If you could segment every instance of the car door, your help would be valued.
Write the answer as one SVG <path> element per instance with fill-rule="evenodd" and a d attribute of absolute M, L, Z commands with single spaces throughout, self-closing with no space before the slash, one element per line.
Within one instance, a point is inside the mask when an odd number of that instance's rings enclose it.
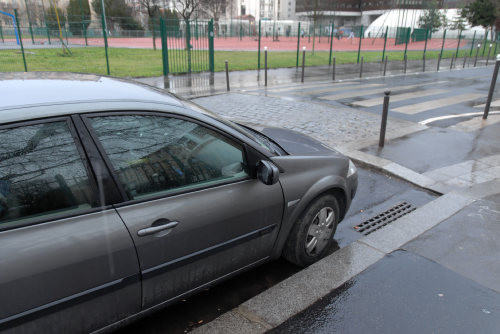
<path fill-rule="evenodd" d="M 117 206 L 117 210 L 133 237 L 138 254 L 143 282 L 143 307 L 147 308 L 156 304 L 173 299 L 240 269 L 259 263 L 268 257 L 276 238 L 283 211 L 283 195 L 279 184 L 268 186 L 249 176 L 245 150 L 242 144 L 217 130 L 194 120 L 166 114 L 132 113 L 111 115 L 94 115 L 87 118 L 86 123 L 93 132 L 128 201 L 122 205 Z"/>
<path fill-rule="evenodd" d="M 124 224 L 113 208 L 101 206 L 97 184 L 90 175 L 86 159 L 69 118 L 58 118 L 48 120 L 4 126 L 0 126 L 0 298 L 0 332 L 47 333 L 75 333 L 92 331 L 140 311 L 140 283 L 138 263 L 133 243 Z"/>

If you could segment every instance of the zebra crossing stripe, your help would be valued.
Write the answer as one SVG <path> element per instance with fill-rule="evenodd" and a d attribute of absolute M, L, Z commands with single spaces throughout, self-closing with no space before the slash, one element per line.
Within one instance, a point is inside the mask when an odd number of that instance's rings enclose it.
<path fill-rule="evenodd" d="M 351 85 L 347 86 L 333 86 L 326 88 L 314 90 L 306 91 L 302 91 L 294 94 L 297 95 L 314 95 L 339 91 L 353 89 L 357 89 L 362 88 L 360 89 L 370 88 L 381 87 L 385 85 L 381 84 L 369 84 L 367 85 L 363 85 L 359 87 Z"/>
<path fill-rule="evenodd" d="M 448 92 L 447 90 L 424 90 L 422 91 L 393 95 L 392 94 L 390 98 L 390 102 L 397 102 L 417 98 L 440 94 Z M 383 102 L 383 97 L 376 97 L 378 98 L 369 99 L 352 103 L 355 106 L 368 107 L 372 107 L 377 105 L 381 105 Z"/>
<path fill-rule="evenodd" d="M 463 94 L 455 96 L 434 100 L 432 100 L 414 104 L 391 109 L 391 111 L 395 111 L 397 112 L 411 115 L 434 109 L 453 105 L 473 100 L 479 98 L 486 96 L 483 94 L 469 93 L 471 94 Z"/>
<path fill-rule="evenodd" d="M 320 99 L 333 101 L 336 100 L 372 95 L 381 94 L 386 90 L 390 90 L 392 92 L 408 90 L 422 87 L 427 85 L 431 85 L 440 84 L 446 81 L 439 81 L 437 82 L 432 82 L 421 84 L 409 85 L 405 86 L 387 87 L 382 89 L 360 90 L 352 91 L 343 93 L 324 96 L 318 97 Z"/>

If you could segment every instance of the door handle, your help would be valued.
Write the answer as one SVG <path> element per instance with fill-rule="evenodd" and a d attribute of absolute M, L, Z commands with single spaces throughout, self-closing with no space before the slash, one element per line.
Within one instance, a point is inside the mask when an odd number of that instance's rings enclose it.
<path fill-rule="evenodd" d="M 155 234 L 162 231 L 169 230 L 175 227 L 180 223 L 176 221 L 168 221 L 167 223 L 159 226 L 154 226 L 142 229 L 137 232 L 137 235 L 141 237 L 144 236 Z M 152 225 L 158 224 L 159 221 L 157 221 Z"/>

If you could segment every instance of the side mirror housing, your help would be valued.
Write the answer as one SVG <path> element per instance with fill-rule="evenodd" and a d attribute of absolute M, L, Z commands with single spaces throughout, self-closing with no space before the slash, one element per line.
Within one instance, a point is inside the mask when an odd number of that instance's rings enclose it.
<path fill-rule="evenodd" d="M 272 185 L 278 182 L 279 178 L 279 169 L 275 165 L 270 162 L 265 160 L 262 160 L 257 163 L 257 178 L 262 182 L 267 185 Z"/>

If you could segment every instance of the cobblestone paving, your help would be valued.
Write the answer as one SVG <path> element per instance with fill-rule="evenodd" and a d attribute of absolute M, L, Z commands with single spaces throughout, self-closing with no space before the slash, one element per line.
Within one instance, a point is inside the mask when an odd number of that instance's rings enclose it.
<path fill-rule="evenodd" d="M 258 127 L 267 126 L 274 126 L 288 128 L 314 137 L 334 147 L 339 147 L 359 141 L 363 141 L 378 138 L 380 127 L 380 116 L 350 108 L 339 108 L 311 102 L 295 101 L 291 99 L 236 93 L 225 94 L 193 99 L 194 102 L 231 120 Z M 402 129 L 414 127 L 414 123 L 395 119 L 389 119 L 387 133 L 400 133 Z"/>

